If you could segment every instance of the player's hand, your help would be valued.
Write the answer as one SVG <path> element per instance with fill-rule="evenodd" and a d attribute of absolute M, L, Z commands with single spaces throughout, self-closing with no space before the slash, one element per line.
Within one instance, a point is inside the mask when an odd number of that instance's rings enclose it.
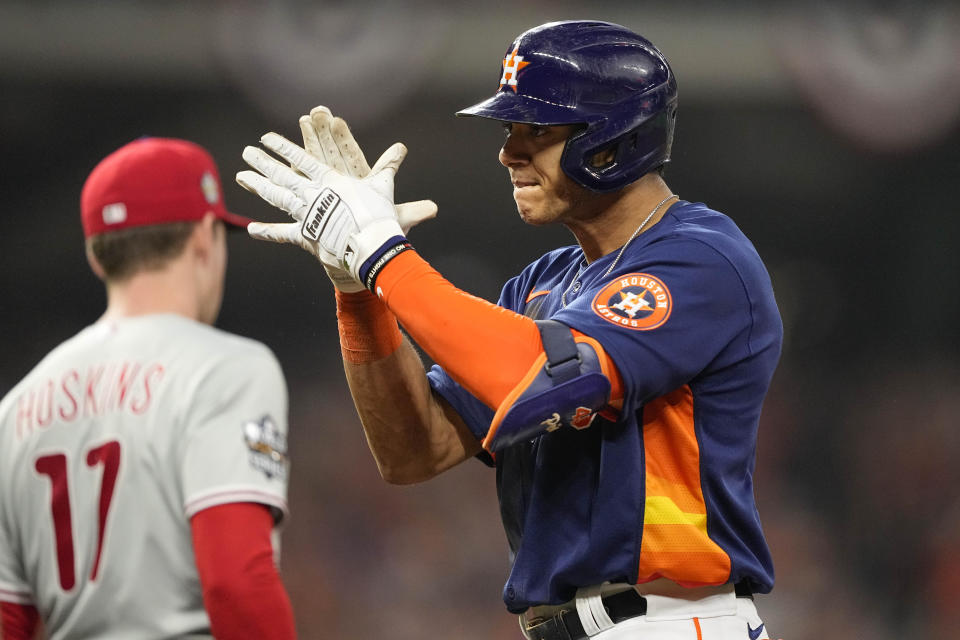
<path fill-rule="evenodd" d="M 319 161 L 301 147 L 275 133 L 269 133 L 261 137 L 262 144 L 288 162 L 289 167 L 257 147 L 249 146 L 243 150 L 243 158 L 255 171 L 241 171 L 236 176 L 237 182 L 269 203 L 287 212 L 296 222 L 292 224 L 274 224 L 250 223 L 248 233 L 255 238 L 297 244 L 319 258 L 325 265 L 346 270 L 356 282 L 361 280 L 358 272 L 364 261 L 375 253 L 393 237 L 403 236 L 393 201 L 394 176 L 406 153 L 406 147 L 398 142 L 386 150 L 365 178 L 358 179 L 343 175 Z"/>
<path fill-rule="evenodd" d="M 327 107 L 317 106 L 307 115 L 300 117 L 300 125 L 305 151 L 318 162 L 313 163 L 295 153 L 296 159 L 290 163 L 294 170 L 313 180 L 320 179 L 320 166 L 325 165 L 344 175 L 356 178 L 364 178 L 370 174 L 370 166 L 343 118 L 335 118 Z M 301 225 L 295 222 L 280 224 L 257 223 L 247 230 L 253 238 L 278 242 L 287 242 L 301 246 L 320 258 L 319 254 L 300 235 Z M 405 236 L 414 226 L 437 215 L 437 204 L 431 200 L 417 200 L 396 205 L 397 219 Z M 362 291 L 364 287 L 351 276 L 349 272 L 326 261 L 321 258 L 321 262 L 335 287 L 345 292 Z M 247 189 L 252 190 L 240 180 L 238 175 L 238 182 Z M 279 203 L 274 205 L 283 208 Z"/>
<path fill-rule="evenodd" d="M 347 124 L 342 118 L 334 117 L 328 108 L 321 105 L 312 109 L 309 115 L 301 116 L 299 122 L 305 150 L 317 159 L 342 174 L 356 178 L 365 178 L 371 170 L 363 153 L 352 134 Z M 395 205 L 397 217 L 405 236 L 410 229 L 423 221 L 434 218 L 437 213 L 437 205 L 431 200 L 418 200 Z"/>
<path fill-rule="evenodd" d="M 300 117 L 299 122 L 305 150 L 320 162 L 347 176 L 364 179 L 370 172 L 370 166 L 346 123 L 342 118 L 334 117 L 326 106 L 316 106 L 309 114 Z M 432 200 L 421 200 L 396 205 L 396 215 L 405 236 L 413 226 L 425 220 L 435 217 L 437 212 L 437 205 Z M 328 275 L 338 289 L 346 292 L 363 290 L 364 286 L 357 282 L 346 271 L 324 264 Z"/>

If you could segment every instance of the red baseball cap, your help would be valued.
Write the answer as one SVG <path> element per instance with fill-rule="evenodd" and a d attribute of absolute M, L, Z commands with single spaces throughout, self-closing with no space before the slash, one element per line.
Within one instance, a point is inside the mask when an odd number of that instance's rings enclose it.
<path fill-rule="evenodd" d="M 211 212 L 227 224 L 244 228 L 252 221 L 248 218 L 231 213 L 226 209 L 218 171 L 211 155 L 197 144 L 184 140 L 168 138 L 146 137 L 131 142 L 110 154 L 95 167 L 86 180 L 81 195 L 82 224 L 86 237 L 108 232 L 140 226 L 200 220 L 207 212 Z"/>

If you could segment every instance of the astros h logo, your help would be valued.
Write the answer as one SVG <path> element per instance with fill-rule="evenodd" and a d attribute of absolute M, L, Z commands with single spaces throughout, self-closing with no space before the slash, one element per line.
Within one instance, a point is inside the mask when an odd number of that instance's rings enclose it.
<path fill-rule="evenodd" d="M 595 313 L 605 320 L 622 327 L 634 330 L 649 330 L 663 325 L 667 320 L 672 310 L 672 297 L 666 285 L 659 279 L 651 275 L 642 273 L 634 273 L 620 276 L 601 290 L 593 300 L 592 307 Z"/>
<path fill-rule="evenodd" d="M 498 90 L 503 88 L 505 85 L 510 87 L 516 94 L 517 90 L 517 77 L 520 71 L 530 63 L 523 60 L 523 56 L 518 55 L 518 46 L 504 58 L 502 66 L 503 71 Z"/>

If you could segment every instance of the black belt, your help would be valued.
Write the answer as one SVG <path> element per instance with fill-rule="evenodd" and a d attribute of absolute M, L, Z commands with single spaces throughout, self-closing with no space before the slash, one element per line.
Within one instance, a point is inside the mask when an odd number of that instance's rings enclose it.
<path fill-rule="evenodd" d="M 561 611 L 549 618 L 539 619 L 525 630 L 527 635 L 531 640 L 584 640 L 589 638 L 583 627 L 576 608 Z M 612 622 L 616 624 L 628 619 L 646 614 L 648 601 L 633 588 L 613 595 L 602 596 L 601 600 L 606 611 Z M 735 587 L 736 597 L 752 597 L 752 592 L 746 584 L 738 583 Z"/>

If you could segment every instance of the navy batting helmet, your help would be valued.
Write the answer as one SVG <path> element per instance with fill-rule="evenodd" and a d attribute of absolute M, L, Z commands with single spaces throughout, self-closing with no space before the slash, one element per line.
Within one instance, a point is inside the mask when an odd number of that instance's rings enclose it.
<path fill-rule="evenodd" d="M 669 161 L 675 121 L 677 97 L 676 80 L 665 58 L 651 42 L 620 25 L 596 21 L 565 21 L 548 23 L 525 31 L 509 46 L 502 64 L 499 88 L 493 97 L 461 111 L 456 115 L 485 117 L 500 121 L 545 125 L 585 124 L 584 129 L 573 134 L 566 143 L 561 160 L 561 168 L 574 181 L 594 191 L 604 192 L 619 189 Z"/>

